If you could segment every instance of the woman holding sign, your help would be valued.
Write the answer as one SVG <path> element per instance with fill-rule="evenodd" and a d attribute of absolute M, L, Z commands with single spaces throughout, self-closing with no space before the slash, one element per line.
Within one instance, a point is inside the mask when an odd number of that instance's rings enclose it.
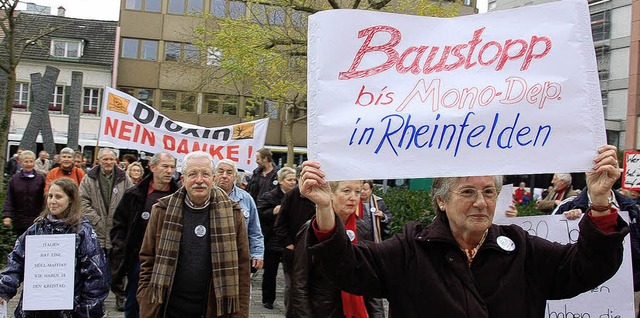
<path fill-rule="evenodd" d="M 61 268 L 74 265 L 56 261 L 33 264 L 25 263 L 25 255 L 29 254 L 25 243 L 30 236 L 66 234 L 75 234 L 75 265 L 72 309 L 64 310 L 23 310 L 25 290 L 15 310 L 15 317 L 102 317 L 104 313 L 103 303 L 109 292 L 109 270 L 103 253 L 94 230 L 88 220 L 82 216 L 78 187 L 72 179 L 66 178 L 60 178 L 51 183 L 46 198 L 46 207 L 44 211 L 18 240 L 14 249 L 8 256 L 8 266 L 0 275 L 0 303 L 14 297 L 25 276 L 25 267 L 34 268 L 41 268 L 42 272 L 33 271 L 33 276 L 38 277 L 56 275 L 60 274 L 41 274 L 52 267 Z M 54 284 L 44 281 L 33 280 L 34 290 L 36 285 L 41 286 L 41 292 L 47 292 L 52 299 L 65 297 L 58 295 L 51 295 L 65 280 L 62 275 Z M 49 243 L 52 247 L 47 249 L 53 255 L 61 249 L 55 247 L 57 243 Z M 31 299 L 31 303 L 39 301 Z"/>
<path fill-rule="evenodd" d="M 587 181 L 590 198 L 590 210 L 580 223 L 580 236 L 576 244 L 563 245 L 532 236 L 517 226 L 500 226 L 492 224 L 498 194 L 503 178 L 490 176 L 438 178 L 434 180 L 432 194 L 437 217 L 432 224 L 425 226 L 415 222 L 407 224 L 402 233 L 378 244 L 351 245 L 344 227 L 333 211 L 330 190 L 318 162 L 306 162 L 303 167 L 301 193 L 316 203 L 316 215 L 308 232 L 306 244 L 314 258 L 322 263 L 326 273 L 339 288 L 353 294 L 387 298 L 390 305 L 390 316 L 399 317 L 514 317 L 544 317 L 546 300 L 570 298 L 598 286 L 616 273 L 622 261 L 622 240 L 629 230 L 608 197 L 612 186 L 620 175 L 616 158 L 617 149 L 610 145 L 599 149 Z"/>

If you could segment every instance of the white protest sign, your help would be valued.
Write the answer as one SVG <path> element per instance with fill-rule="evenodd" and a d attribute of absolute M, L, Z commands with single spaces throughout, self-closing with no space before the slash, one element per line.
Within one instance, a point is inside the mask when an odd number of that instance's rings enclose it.
<path fill-rule="evenodd" d="M 499 224 L 501 222 L 508 219 L 505 213 L 508 208 L 513 202 L 513 194 L 514 186 L 511 184 L 503 185 L 503 186 L 497 199 L 496 204 L 493 223 Z"/>
<path fill-rule="evenodd" d="M 374 179 L 548 173 L 559 171 L 587 171 L 592 165 L 598 147 L 606 144 L 601 96 L 587 3 L 583 0 L 569 0 L 522 8 L 445 19 L 356 10 L 327 10 L 312 15 L 309 20 L 308 63 L 308 143 L 309 157 L 320 161 L 328 180 Z M 571 156 L 558 156 L 557 153 L 571 153 Z"/>
<path fill-rule="evenodd" d="M 58 234 L 54 235 L 26 235 L 25 240 L 25 263 L 23 305 L 23 310 L 66 310 L 73 309 L 75 258 L 75 234 Z"/>
<path fill-rule="evenodd" d="M 548 301 L 544 317 L 553 318 L 576 317 L 593 317 L 612 318 L 635 317 L 633 284 L 631 260 L 631 252 L 629 236 L 624 239 L 623 261 L 617 273 L 610 279 L 594 289 L 570 299 Z M 549 215 L 547 216 L 540 216 L 505 218 L 501 220 L 493 220 L 497 224 L 516 224 L 531 234 L 549 240 L 565 244 L 577 242 L 579 233 L 578 224 L 580 219 L 574 220 L 568 220 L 562 215 Z M 627 212 L 619 212 L 628 223 L 629 219 Z"/>
<path fill-rule="evenodd" d="M 227 126 L 207 128 L 173 120 L 162 114 L 152 107 L 145 104 L 128 94 L 106 87 L 103 99 L 103 105 L 101 113 L 100 141 L 109 141 L 121 147 L 154 153 L 163 152 L 169 152 L 180 161 L 188 153 L 200 150 L 210 153 L 216 162 L 225 158 L 236 162 L 238 168 L 250 171 L 257 167 L 255 160 L 255 153 L 264 146 L 268 127 L 268 119 L 264 119 Z"/>
<path fill-rule="evenodd" d="M 625 155 L 624 170 L 622 182 L 622 187 L 626 189 L 636 190 L 640 190 L 640 152 L 632 151 L 625 151 Z"/>

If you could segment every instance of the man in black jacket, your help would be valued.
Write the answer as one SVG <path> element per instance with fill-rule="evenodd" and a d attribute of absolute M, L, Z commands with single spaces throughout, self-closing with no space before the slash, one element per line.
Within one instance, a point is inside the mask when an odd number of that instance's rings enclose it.
<path fill-rule="evenodd" d="M 260 195 L 273 189 L 278 185 L 277 174 L 278 170 L 276 166 L 273 162 L 272 152 L 267 148 L 261 148 L 256 154 L 256 159 L 259 166 L 253 172 L 251 178 L 246 186 L 246 190 L 254 200 L 254 202 L 257 202 Z"/>
<path fill-rule="evenodd" d="M 119 282 L 123 277 L 127 276 L 126 297 L 124 309 L 126 318 L 139 317 L 139 308 L 136 298 L 140 266 L 140 262 L 138 256 L 150 215 L 151 207 L 161 198 L 171 194 L 179 189 L 173 177 L 176 167 L 176 159 L 168 153 L 157 153 L 150 159 L 149 166 L 152 173 L 146 177 L 137 185 L 127 190 L 117 208 L 113 217 L 113 227 L 110 232 L 112 246 L 111 259 L 119 264 L 112 278 L 112 282 Z"/>

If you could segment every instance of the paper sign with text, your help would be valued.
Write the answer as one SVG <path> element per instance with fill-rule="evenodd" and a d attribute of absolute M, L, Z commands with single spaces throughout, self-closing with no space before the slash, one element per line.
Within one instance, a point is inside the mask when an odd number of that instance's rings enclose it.
<path fill-rule="evenodd" d="M 618 271 L 611 279 L 591 290 L 570 299 L 548 301 L 547 304 L 545 317 L 603 317 L 612 318 L 616 317 L 625 318 L 635 318 L 634 302 L 633 279 L 631 261 L 630 237 L 627 235 L 623 243 L 624 248 L 623 261 Z M 578 224 L 580 220 L 568 220 L 562 215 L 548 215 L 546 216 L 518 217 L 494 219 L 494 223 L 503 225 L 516 224 L 531 234 L 552 241 L 565 244 L 577 242 L 579 231 Z M 628 212 L 619 212 L 622 217 L 629 223 Z"/>
<path fill-rule="evenodd" d="M 23 305 L 23 310 L 66 310 L 73 309 L 75 258 L 75 234 L 58 234 L 54 235 L 26 235 L 25 240 L 25 263 Z"/>
<path fill-rule="evenodd" d="M 622 186 L 625 189 L 636 190 L 640 191 L 640 152 L 632 151 L 625 151 L 624 169 L 623 173 Z"/>
<path fill-rule="evenodd" d="M 534 6 L 452 18 L 435 18 L 356 10 L 327 10 L 312 15 L 309 20 L 308 63 L 308 142 L 309 158 L 319 160 L 329 180 L 352 179 L 390 179 L 423 177 L 550 173 L 558 171 L 587 171 L 592 165 L 598 147 L 606 144 L 602 104 L 587 1 L 569 0 Z"/>
<path fill-rule="evenodd" d="M 109 141 L 123 148 L 135 149 L 151 153 L 166 152 L 170 153 L 180 161 L 188 153 L 200 150 L 211 154 L 215 162 L 225 158 L 235 161 L 238 168 L 250 171 L 257 167 L 255 160 L 255 153 L 264 146 L 268 127 L 268 119 L 264 119 L 227 126 L 208 128 L 172 120 L 162 114 L 152 107 L 145 104 L 130 95 L 107 87 L 103 99 L 103 105 L 101 114 L 100 141 Z"/>

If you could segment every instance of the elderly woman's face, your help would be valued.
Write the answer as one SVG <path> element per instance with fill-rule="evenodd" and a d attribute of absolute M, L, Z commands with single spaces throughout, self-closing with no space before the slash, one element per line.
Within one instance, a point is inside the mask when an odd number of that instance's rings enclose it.
<path fill-rule="evenodd" d="M 481 233 L 491 226 L 494 214 L 498 189 L 495 188 L 494 178 L 491 176 L 484 176 L 482 177 L 472 177 L 462 178 L 451 188 L 448 199 L 445 203 L 441 198 L 437 198 L 438 204 L 443 207 L 449 220 L 450 226 L 454 235 L 473 233 Z"/>
<path fill-rule="evenodd" d="M 332 192 L 332 200 L 334 211 L 341 216 L 347 216 L 355 212 L 360 200 L 360 193 L 362 186 L 362 182 L 358 181 L 342 181 L 338 183 L 338 185 Z"/>

